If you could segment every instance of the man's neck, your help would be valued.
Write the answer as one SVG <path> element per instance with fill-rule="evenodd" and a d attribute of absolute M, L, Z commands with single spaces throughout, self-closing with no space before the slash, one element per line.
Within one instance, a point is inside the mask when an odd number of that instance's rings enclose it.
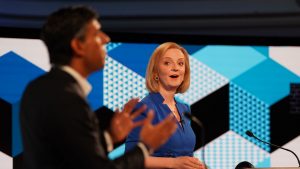
<path fill-rule="evenodd" d="M 91 72 L 90 73 L 89 69 L 87 69 L 84 63 L 80 57 L 73 56 L 73 59 L 71 60 L 69 65 L 68 66 L 75 70 L 77 72 L 83 77 L 86 79 L 87 79 L 87 78 Z"/>
<path fill-rule="evenodd" d="M 66 66 L 60 66 L 62 67 L 60 68 L 69 74 L 77 81 L 81 88 L 83 92 L 84 96 L 87 96 L 91 90 L 92 87 L 86 79 L 86 78 L 81 75 L 78 71 L 73 68 L 69 66 L 65 65 Z"/>

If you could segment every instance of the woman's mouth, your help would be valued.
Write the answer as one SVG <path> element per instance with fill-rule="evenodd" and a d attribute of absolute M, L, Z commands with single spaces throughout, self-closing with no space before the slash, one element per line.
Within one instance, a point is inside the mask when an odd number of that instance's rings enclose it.
<path fill-rule="evenodd" d="M 178 75 L 171 75 L 168 77 L 174 78 L 178 78 L 180 76 Z"/>

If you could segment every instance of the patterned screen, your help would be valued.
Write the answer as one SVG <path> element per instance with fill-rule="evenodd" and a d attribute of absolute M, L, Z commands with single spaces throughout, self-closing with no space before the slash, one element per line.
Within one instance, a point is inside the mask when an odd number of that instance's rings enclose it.
<path fill-rule="evenodd" d="M 191 86 L 187 92 L 176 96 L 180 100 L 190 105 L 193 114 L 202 121 L 205 127 L 205 162 L 212 169 L 233 169 L 240 161 L 248 161 L 257 167 L 284 166 L 297 166 L 297 160 L 289 153 L 256 141 L 245 134 L 245 130 L 251 130 L 255 135 L 263 140 L 291 149 L 300 155 L 300 113 L 291 112 L 291 99 L 294 105 L 299 105 L 293 97 L 291 87 L 300 83 L 300 47 L 276 46 L 244 46 L 222 45 L 190 45 L 180 44 L 186 48 L 190 55 L 191 77 Z M 22 155 L 22 148 L 19 124 L 19 105 L 21 95 L 29 81 L 50 70 L 47 50 L 40 40 L 0 38 L 0 144 L 0 168 L 12 168 L 12 161 Z M 108 54 L 104 69 L 91 75 L 88 79 L 93 87 L 88 99 L 94 110 L 104 106 L 112 110 L 119 108 L 132 97 L 143 97 L 148 93 L 145 86 L 145 73 L 148 61 L 153 51 L 160 44 L 140 43 L 114 43 L 107 45 Z M 124 152 L 124 144 L 109 154 L 112 159 Z M 203 161 L 203 145 L 198 145 L 199 149 L 195 150 L 194 156 Z M 197 138 L 201 135 L 201 130 L 196 130 Z"/>

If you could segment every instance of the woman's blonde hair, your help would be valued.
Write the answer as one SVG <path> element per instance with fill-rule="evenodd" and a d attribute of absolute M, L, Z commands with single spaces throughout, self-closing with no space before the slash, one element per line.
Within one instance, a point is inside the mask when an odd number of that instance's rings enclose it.
<path fill-rule="evenodd" d="M 168 49 L 178 49 L 184 54 L 185 64 L 185 72 L 183 81 L 179 87 L 177 89 L 176 93 L 183 93 L 189 88 L 190 82 L 190 72 L 189 55 L 185 49 L 176 43 L 172 42 L 167 42 L 158 46 L 154 51 L 149 61 L 146 73 L 146 86 L 149 92 L 158 92 L 158 82 L 159 81 L 155 80 L 155 77 L 158 73 L 158 63 L 161 57 L 165 54 Z"/>

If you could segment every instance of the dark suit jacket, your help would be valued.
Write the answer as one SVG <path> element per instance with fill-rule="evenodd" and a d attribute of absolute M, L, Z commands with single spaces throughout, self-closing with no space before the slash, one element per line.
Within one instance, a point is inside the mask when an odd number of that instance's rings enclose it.
<path fill-rule="evenodd" d="M 53 68 L 50 72 L 36 79 L 29 84 L 22 97 L 20 114 L 22 135 L 24 151 L 23 154 L 23 169 L 58 169 L 62 168 L 71 169 L 137 169 L 144 168 L 144 157 L 141 149 L 137 147 L 129 153 L 113 161 L 107 159 L 106 144 L 101 129 L 99 129 L 98 121 L 94 113 L 90 108 L 82 93 L 81 88 L 73 77 L 67 73 L 57 68 Z"/>

